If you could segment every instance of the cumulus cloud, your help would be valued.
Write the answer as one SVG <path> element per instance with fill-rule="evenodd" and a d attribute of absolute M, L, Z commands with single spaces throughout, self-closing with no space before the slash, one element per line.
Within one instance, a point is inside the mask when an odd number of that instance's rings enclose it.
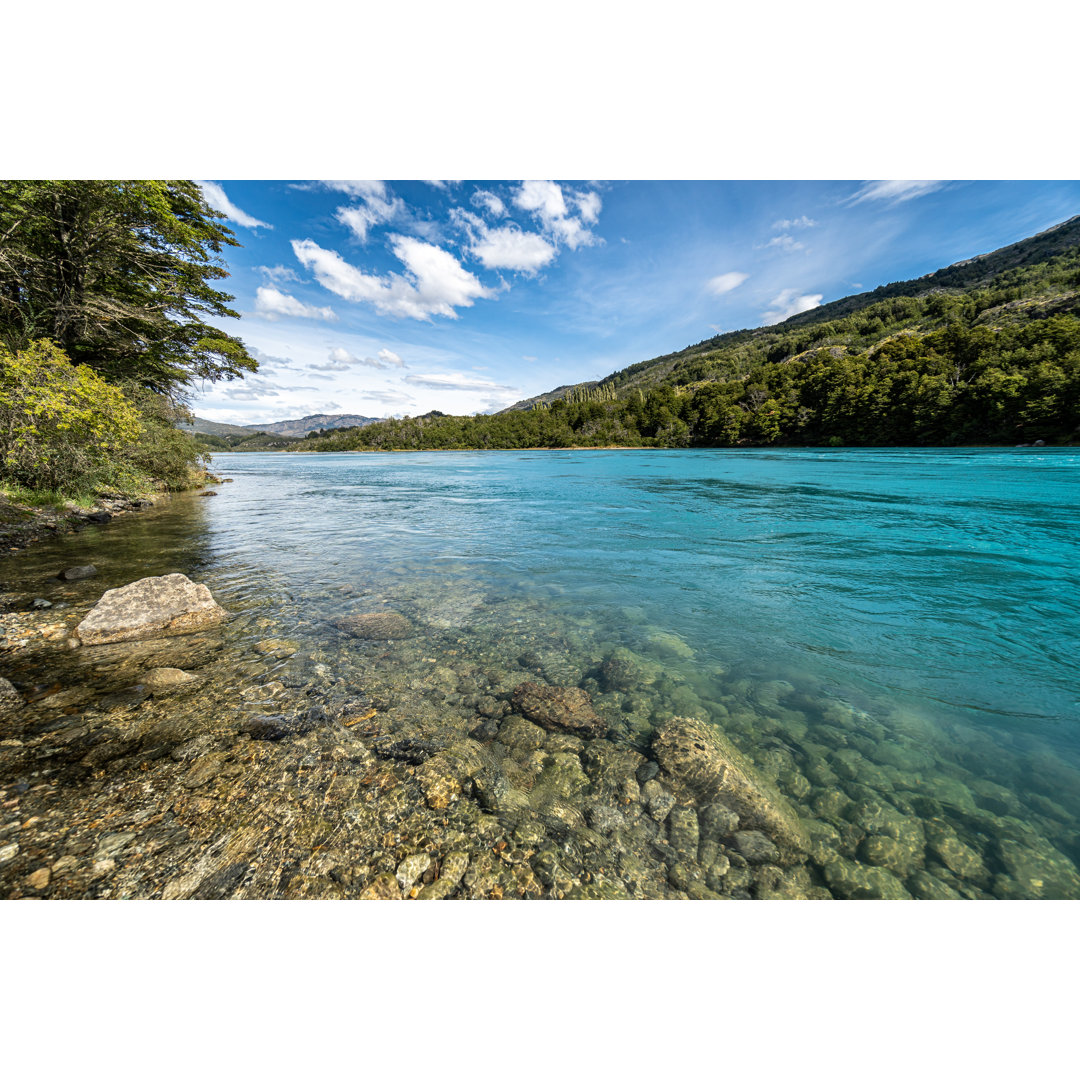
<path fill-rule="evenodd" d="M 514 198 L 514 205 L 533 214 L 549 234 L 572 250 L 599 242 L 597 237 L 583 224 L 583 220 L 591 224 L 598 219 L 601 203 L 599 195 L 594 191 L 583 193 L 571 193 L 571 197 L 578 209 L 581 219 L 570 214 L 561 186 L 553 181 L 539 180 L 523 181 Z"/>
<path fill-rule="evenodd" d="M 783 321 L 795 315 L 820 306 L 824 294 L 804 294 L 800 295 L 796 289 L 786 289 L 777 295 L 772 302 L 768 311 L 762 313 L 763 325 L 772 325 Z"/>
<path fill-rule="evenodd" d="M 856 205 L 861 203 L 878 201 L 894 204 L 927 195 L 943 187 L 946 181 L 936 180 L 882 180 L 864 182 L 856 192 L 844 201 L 849 205 Z"/>
<path fill-rule="evenodd" d="M 471 198 L 472 203 L 490 216 L 497 219 L 506 215 L 507 211 L 503 200 L 492 192 L 478 188 L 473 194 Z"/>
<path fill-rule="evenodd" d="M 384 181 L 378 180 L 331 180 L 322 182 L 322 186 L 330 190 L 339 192 L 363 199 L 372 198 L 380 200 L 386 200 L 386 186 Z"/>
<path fill-rule="evenodd" d="M 229 220 L 235 223 L 248 228 L 263 228 L 272 229 L 273 226 L 253 217 L 239 208 L 229 200 L 222 186 L 214 182 L 206 181 L 197 181 L 198 185 L 202 191 L 205 199 L 211 208 L 226 215 Z"/>
<path fill-rule="evenodd" d="M 816 226 L 817 222 L 804 215 L 798 218 L 792 219 L 784 219 L 774 222 L 772 226 L 773 231 L 782 232 L 792 229 L 811 228 Z"/>
<path fill-rule="evenodd" d="M 475 377 L 461 372 L 447 372 L 411 375 L 405 376 L 403 381 L 413 385 L 442 390 L 475 391 L 500 391 L 508 393 L 517 393 L 516 388 L 497 384 L 488 379 Z"/>
<path fill-rule="evenodd" d="M 281 316 L 316 319 L 324 321 L 336 321 L 338 317 L 331 307 L 318 307 L 304 303 L 291 295 L 280 291 L 275 286 L 259 286 L 256 292 L 255 312 L 268 320 L 274 320 Z"/>
<path fill-rule="evenodd" d="M 405 209 L 403 201 L 389 193 L 383 181 L 339 181 L 328 184 L 333 190 L 343 191 L 361 200 L 360 204 L 340 207 L 336 210 L 336 218 L 348 228 L 361 243 L 366 243 L 370 229 L 374 226 L 387 223 L 402 215 Z"/>
<path fill-rule="evenodd" d="M 323 364 L 313 364 L 308 367 L 316 371 L 344 371 L 357 366 L 364 366 L 378 369 L 397 368 L 405 368 L 406 366 L 400 356 L 386 348 L 379 350 L 377 357 L 361 357 L 351 353 L 341 347 L 336 347 L 330 351 L 328 362 Z"/>
<path fill-rule="evenodd" d="M 292 241 L 293 250 L 301 265 L 312 272 L 322 286 L 347 300 L 372 304 L 379 313 L 425 320 L 436 314 L 457 319 L 456 307 L 471 307 L 476 299 L 491 297 L 492 293 L 450 253 L 434 245 L 411 237 L 392 236 L 392 251 L 405 267 L 405 274 L 391 273 L 384 276 L 369 274 L 345 261 L 336 251 L 325 249 L 309 239 Z"/>
<path fill-rule="evenodd" d="M 711 292 L 716 295 L 722 295 L 735 289 L 748 279 L 749 275 L 742 272 L 732 271 L 717 276 L 709 280 L 706 287 Z"/>
<path fill-rule="evenodd" d="M 492 229 L 484 228 L 471 247 L 471 251 L 487 269 L 508 269 L 530 274 L 536 272 L 554 259 L 556 252 L 554 246 L 538 234 L 523 231 L 513 225 Z"/>

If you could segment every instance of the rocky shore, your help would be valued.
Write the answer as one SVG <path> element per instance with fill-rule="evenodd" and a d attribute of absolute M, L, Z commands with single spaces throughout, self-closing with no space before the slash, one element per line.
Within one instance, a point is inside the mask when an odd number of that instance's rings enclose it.
<path fill-rule="evenodd" d="M 36 543 L 79 531 L 91 525 L 103 525 L 118 517 L 149 508 L 168 496 L 161 493 L 151 493 L 135 498 L 120 496 L 99 498 L 92 506 L 83 507 L 71 502 L 58 506 L 34 506 L 10 500 L 0 492 L 0 558 Z"/>
<path fill-rule="evenodd" d="M 688 645 L 672 633 L 627 624 L 624 643 L 604 642 L 516 598 L 478 595 L 467 583 L 444 583 L 438 598 L 418 585 L 398 588 L 395 608 L 362 589 L 330 588 L 318 607 L 284 620 L 238 609 L 221 618 L 195 585 L 186 595 L 205 606 L 199 625 L 166 619 L 149 638 L 138 605 L 118 604 L 89 575 L 65 586 L 70 603 L 2 615 L 0 715 L 0 894 L 9 898 L 748 899 L 1080 897 L 1080 874 L 1062 849 L 1077 845 L 1075 816 L 1066 804 L 1072 774 L 1046 757 L 1020 801 L 1012 787 L 985 778 L 1000 749 L 992 737 L 937 732 L 912 718 L 892 724 L 788 682 L 713 671 L 699 683 L 677 673 L 693 659 Z M 79 630 L 101 626 L 101 609 L 126 613 L 131 635 L 82 644 Z M 144 583 L 139 596 L 162 596 Z"/>

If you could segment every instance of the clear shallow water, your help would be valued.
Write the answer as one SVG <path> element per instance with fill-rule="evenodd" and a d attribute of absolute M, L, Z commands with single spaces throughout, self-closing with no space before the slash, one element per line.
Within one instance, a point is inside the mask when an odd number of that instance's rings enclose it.
<path fill-rule="evenodd" d="M 735 895 L 1080 897 L 1080 684 L 1077 679 L 1080 632 L 1080 453 L 1067 450 L 1011 450 L 631 451 L 215 456 L 214 469 L 234 481 L 210 499 L 183 497 L 147 516 L 69 539 L 21 564 L 28 581 L 49 559 L 94 560 L 103 573 L 69 594 L 76 600 L 141 576 L 179 571 L 205 583 L 238 618 L 227 630 L 237 686 L 292 669 L 294 686 L 314 677 L 366 690 L 397 731 L 429 737 L 476 723 L 476 701 L 530 678 L 587 689 L 615 737 L 647 753 L 651 733 L 671 715 L 699 717 L 727 734 L 794 805 L 811 828 L 810 862 L 801 879 L 781 882 L 735 864 L 727 876 L 701 853 L 702 881 Z M 345 638 L 333 625 L 340 616 L 388 609 L 401 612 L 419 629 L 417 639 L 387 649 Z M 287 634 L 303 647 L 288 663 L 251 660 L 251 645 L 270 632 Z M 625 681 L 604 666 L 614 653 L 637 673 Z M 655 840 L 645 816 L 636 852 Z"/>
<path fill-rule="evenodd" d="M 803 671 L 849 692 L 930 711 L 961 710 L 974 722 L 1040 733 L 1080 747 L 1080 682 L 1080 454 L 1071 451 L 987 450 L 834 450 L 730 452 L 555 452 L 358 455 L 218 455 L 214 466 L 237 481 L 207 508 L 209 565 L 240 560 L 272 573 L 292 590 L 401 572 L 423 573 L 434 598 L 444 579 L 548 597 L 567 616 L 625 625 L 625 607 L 637 608 L 633 619 L 680 634 L 701 661 Z"/>

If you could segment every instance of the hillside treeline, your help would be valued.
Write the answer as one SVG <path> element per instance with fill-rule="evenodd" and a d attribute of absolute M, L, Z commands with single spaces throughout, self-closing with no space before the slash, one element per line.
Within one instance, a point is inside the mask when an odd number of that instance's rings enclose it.
<path fill-rule="evenodd" d="M 636 365 L 556 401 L 490 416 L 461 417 L 436 414 L 387 421 L 306 440 L 297 449 L 443 449 L 596 446 L 707 447 L 743 445 L 946 445 L 1073 441 L 1080 430 L 1080 252 L 1075 251 L 1037 265 L 1008 270 L 980 288 L 882 300 L 843 318 L 785 330 L 782 326 L 738 333 L 704 342 L 683 354 Z"/>

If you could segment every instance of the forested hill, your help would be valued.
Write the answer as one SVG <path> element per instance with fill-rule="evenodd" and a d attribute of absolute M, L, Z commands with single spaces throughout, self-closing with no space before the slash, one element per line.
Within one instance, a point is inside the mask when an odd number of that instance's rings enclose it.
<path fill-rule="evenodd" d="M 936 445 L 1075 441 L 1080 435 L 1080 216 L 1042 234 L 922 277 L 833 302 L 777 325 L 719 335 L 676 353 L 635 364 L 597 382 L 561 388 L 494 416 L 455 417 L 434 413 L 305 439 L 304 450 L 486 448 L 539 446 Z"/>

